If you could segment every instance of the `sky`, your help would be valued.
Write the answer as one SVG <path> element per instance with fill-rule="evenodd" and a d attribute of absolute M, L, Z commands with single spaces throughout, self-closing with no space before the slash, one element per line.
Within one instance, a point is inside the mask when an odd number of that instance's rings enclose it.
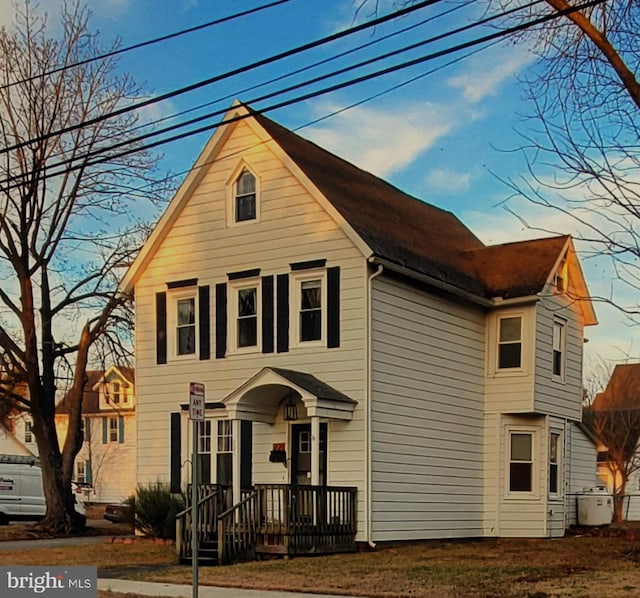
<path fill-rule="evenodd" d="M 551 210 L 513 199 L 504 179 L 528 180 L 527 164 L 518 149 L 529 124 L 522 118 L 528 109 L 522 80 L 537 69 L 535 57 L 526 46 L 507 41 L 476 53 L 466 50 L 266 113 L 269 117 L 409 193 L 456 214 L 486 245 L 546 236 L 544 232 L 574 233 L 576 222 Z M 129 74 L 151 97 L 235 69 L 371 19 L 372 0 L 355 16 L 359 0 L 291 0 L 284 5 L 121 55 L 118 69 Z M 228 108 L 235 97 L 258 109 L 330 84 L 326 82 L 270 100 L 252 102 L 267 92 L 430 38 L 480 18 L 484 7 L 478 2 L 451 4 L 441 2 L 395 21 L 279 62 L 223 80 L 199 90 L 145 108 L 145 118 L 153 120 L 206 103 L 212 104 L 189 115 Z M 268 0 L 89 0 L 92 28 L 98 31 L 107 47 L 117 38 L 126 46 L 191 27 L 264 3 Z M 600 303 L 595 306 L 600 325 L 586 330 L 586 366 L 601 358 L 612 363 L 637 359 L 640 349 L 634 341 L 637 332 L 617 309 Z M 213 130 L 159 148 L 164 156 L 161 167 L 176 173 L 185 172 L 193 162 Z M 601 260 L 590 258 L 582 262 L 591 294 L 608 296 L 613 290 L 622 301 L 634 300 L 618 283 L 610 267 Z M 441 41 L 340 76 L 341 81 L 438 50 L 496 30 L 484 28 Z M 311 70 L 256 89 L 248 88 L 372 41 L 374 45 Z M 38 10 L 47 14 L 54 33 L 59 0 L 40 0 Z M 13 0 L 0 0 L 0 24 L 10 26 L 14 15 Z M 392 0 L 378 0 L 378 15 L 393 10 Z M 380 38 L 414 25 L 409 31 L 386 40 Z"/>

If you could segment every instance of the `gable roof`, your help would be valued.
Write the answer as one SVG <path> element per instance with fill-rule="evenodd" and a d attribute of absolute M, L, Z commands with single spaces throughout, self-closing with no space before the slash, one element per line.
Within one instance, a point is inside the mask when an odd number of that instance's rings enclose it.
<path fill-rule="evenodd" d="M 593 411 L 619 410 L 640 409 L 640 363 L 635 364 L 620 364 L 616 365 L 604 391 L 596 396 L 592 404 Z"/>
<path fill-rule="evenodd" d="M 106 375 L 112 372 L 119 372 L 124 379 L 132 385 L 134 384 L 134 368 L 121 366 L 113 366 L 107 370 L 87 370 L 85 383 L 83 392 L 82 413 L 87 415 L 91 414 L 95 414 L 100 412 L 99 394 L 100 384 L 104 379 Z M 69 409 L 68 404 L 70 395 L 66 392 L 63 398 L 56 407 L 56 414 L 69 414 Z"/>
<path fill-rule="evenodd" d="M 561 236 L 486 247 L 455 215 L 405 193 L 383 180 L 361 169 L 245 106 L 236 103 L 225 118 L 229 122 L 218 129 L 201 154 L 154 231 L 122 281 L 120 290 L 131 293 L 137 279 L 166 235 L 189 196 L 204 174 L 204 166 L 214 160 L 238 119 L 244 117 L 272 149 L 277 150 L 323 199 L 351 239 L 355 235 L 361 241 L 358 245 L 366 258 L 373 260 L 379 259 L 481 300 L 513 298 L 534 296 L 542 291 L 570 242 L 569 236 Z M 595 315 L 592 310 L 586 320 L 595 323 Z"/>
<path fill-rule="evenodd" d="M 470 251 L 465 254 L 473 265 L 476 276 L 489 296 L 508 298 L 534 295 L 542 290 L 567 244 L 570 236 L 555 237 L 524 241 L 484 247 Z"/>

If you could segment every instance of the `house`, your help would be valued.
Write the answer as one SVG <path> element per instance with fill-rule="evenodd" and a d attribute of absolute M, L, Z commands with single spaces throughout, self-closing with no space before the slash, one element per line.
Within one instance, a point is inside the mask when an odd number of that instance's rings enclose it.
<path fill-rule="evenodd" d="M 7 455 L 15 455 L 34 456 L 37 454 L 30 449 L 27 445 L 16 437 L 15 431 L 5 426 L 0 424 L 0 454 Z"/>
<path fill-rule="evenodd" d="M 105 370 L 87 370 L 84 391 L 82 429 L 84 437 L 83 446 L 76 458 L 75 463 L 74 481 L 90 483 L 93 488 L 89 498 L 95 502 L 118 502 L 133 494 L 136 487 L 136 400 L 133 368 L 118 366 L 112 366 Z M 67 394 L 56 407 L 56 427 L 60 443 L 64 442 L 68 428 L 68 419 Z"/>
<path fill-rule="evenodd" d="M 135 294 L 138 441 L 137 478 L 142 483 L 163 479 L 184 490 L 189 482 L 193 424 L 188 419 L 189 382 L 205 384 L 205 420 L 199 424 L 198 457 L 204 482 L 231 486 L 234 508 L 220 519 L 223 531 L 242 519 L 257 552 L 320 552 L 354 532 L 356 542 L 468 537 L 561 536 L 571 520 L 570 499 L 582 465 L 595 461 L 595 448 L 574 428 L 581 419 L 582 358 L 585 327 L 597 323 L 573 241 L 568 235 L 487 247 L 452 214 L 417 199 L 332 154 L 243 105 L 235 104 L 206 146 L 121 283 L 121 291 Z M 247 511 L 258 514 L 258 521 L 245 521 Z"/>
<path fill-rule="evenodd" d="M 621 506 L 622 519 L 633 521 L 640 521 L 640 453 L 638 446 L 640 439 L 640 363 L 616 365 L 603 392 L 596 395 L 591 407 L 593 413 L 592 424 L 602 436 L 610 441 L 609 446 L 600 445 L 598 454 L 597 471 L 599 483 L 612 491 L 618 489 L 622 492 L 622 477 L 615 462 L 609 458 L 611 450 L 618 455 L 627 452 L 627 470 L 628 476 L 623 493 L 625 497 Z M 598 413 L 612 414 L 610 416 L 598 417 Z"/>

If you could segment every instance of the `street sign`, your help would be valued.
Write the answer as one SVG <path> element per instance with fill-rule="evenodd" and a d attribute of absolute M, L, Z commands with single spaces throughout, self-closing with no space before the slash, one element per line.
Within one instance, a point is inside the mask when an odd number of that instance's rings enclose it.
<path fill-rule="evenodd" d="M 204 384 L 192 382 L 190 383 L 189 398 L 189 419 L 197 421 L 203 421 L 205 413 L 205 388 Z"/>

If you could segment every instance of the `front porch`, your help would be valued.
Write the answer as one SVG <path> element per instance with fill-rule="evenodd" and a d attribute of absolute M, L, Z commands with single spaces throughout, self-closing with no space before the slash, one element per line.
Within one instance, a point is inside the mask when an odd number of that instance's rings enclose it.
<path fill-rule="evenodd" d="M 261 370 L 223 400 L 226 417 L 225 434 L 218 436 L 218 445 L 226 450 L 227 466 L 215 469 L 217 484 L 200 485 L 198 505 L 198 527 L 199 543 L 209 561 L 223 564 L 267 554 L 293 555 L 354 551 L 357 523 L 356 487 L 328 484 L 332 477 L 328 456 L 330 449 L 329 422 L 349 422 L 357 402 L 310 374 L 277 368 L 266 367 Z M 190 560 L 192 547 L 192 511 L 190 507 L 178 516 L 177 551 L 181 560 Z"/>
<path fill-rule="evenodd" d="M 357 492 L 355 487 L 301 486 L 286 484 L 261 484 L 246 492 L 241 501 L 225 509 L 229 494 L 228 489 L 217 485 L 206 485 L 199 491 L 198 512 L 199 558 L 203 564 L 226 564 L 272 554 L 292 556 L 348 552 L 356 550 L 355 538 L 357 528 L 356 501 Z M 180 561 L 190 561 L 192 557 L 192 510 L 191 506 L 177 516 L 176 550 Z"/>

